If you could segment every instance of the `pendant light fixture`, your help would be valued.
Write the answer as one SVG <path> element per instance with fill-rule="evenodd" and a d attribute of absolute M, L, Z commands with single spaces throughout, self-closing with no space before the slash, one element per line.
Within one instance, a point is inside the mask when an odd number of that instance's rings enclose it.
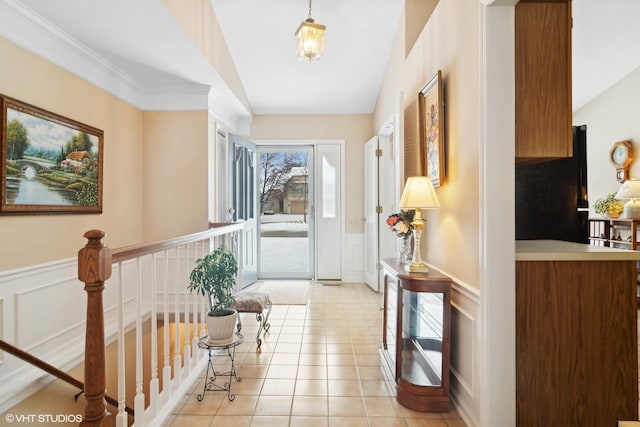
<path fill-rule="evenodd" d="M 295 34 L 297 41 L 297 59 L 303 61 L 310 61 L 319 59 L 324 52 L 324 34 L 326 27 L 323 25 L 315 23 L 315 22 L 311 15 L 311 0 L 308 1 L 308 18 L 300 24 Z"/>

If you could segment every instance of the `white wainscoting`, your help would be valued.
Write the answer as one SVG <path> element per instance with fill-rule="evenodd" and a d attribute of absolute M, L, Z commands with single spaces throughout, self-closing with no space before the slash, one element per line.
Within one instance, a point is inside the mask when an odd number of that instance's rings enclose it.
<path fill-rule="evenodd" d="M 342 271 L 342 282 L 356 282 L 360 283 L 364 282 L 364 233 L 346 233 L 344 241 L 344 246 L 345 244 Z"/>
<path fill-rule="evenodd" d="M 4 301 L 0 307 L 0 336 L 5 341 L 44 360 L 59 369 L 67 370 L 83 360 L 86 307 L 86 294 L 84 290 L 84 284 L 77 279 L 77 262 L 74 258 L 37 266 L 0 273 L 0 301 Z M 4 411 L 44 384 L 33 385 L 35 381 L 46 376 L 45 372 L 5 353 L 0 359 L 0 412 Z"/>
<path fill-rule="evenodd" d="M 450 394 L 456 408 L 461 415 L 468 427 L 480 426 L 480 398 L 478 394 L 480 377 L 479 372 L 480 364 L 478 351 L 481 347 L 479 341 L 479 332 L 480 294 L 478 290 L 453 278 L 453 283 L 451 295 L 452 306 L 451 313 L 451 350 L 450 373 Z"/>

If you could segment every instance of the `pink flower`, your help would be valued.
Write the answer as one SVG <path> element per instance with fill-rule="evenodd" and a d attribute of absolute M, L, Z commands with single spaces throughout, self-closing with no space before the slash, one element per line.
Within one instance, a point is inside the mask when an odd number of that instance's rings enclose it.
<path fill-rule="evenodd" d="M 412 223 L 415 212 L 413 209 L 408 211 L 400 211 L 399 213 L 395 213 L 391 215 L 386 219 L 386 223 L 391 231 L 393 231 L 399 237 L 405 237 L 412 233 L 413 229 L 413 225 Z"/>

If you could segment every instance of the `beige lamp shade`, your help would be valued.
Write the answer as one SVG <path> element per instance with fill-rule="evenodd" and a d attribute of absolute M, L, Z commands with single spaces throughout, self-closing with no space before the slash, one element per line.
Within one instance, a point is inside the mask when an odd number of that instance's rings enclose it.
<path fill-rule="evenodd" d="M 624 206 L 622 216 L 624 218 L 640 218 L 640 180 L 631 179 L 624 182 L 616 194 L 615 198 L 622 200 L 629 200 Z"/>
<path fill-rule="evenodd" d="M 615 197 L 622 200 L 626 200 L 634 198 L 640 198 L 640 180 L 631 179 L 625 181 L 620 188 Z"/>
<path fill-rule="evenodd" d="M 399 207 L 406 210 L 409 209 L 434 209 L 440 207 L 438 199 L 430 178 L 423 176 L 414 176 L 408 178 L 403 191 L 399 205 Z"/>

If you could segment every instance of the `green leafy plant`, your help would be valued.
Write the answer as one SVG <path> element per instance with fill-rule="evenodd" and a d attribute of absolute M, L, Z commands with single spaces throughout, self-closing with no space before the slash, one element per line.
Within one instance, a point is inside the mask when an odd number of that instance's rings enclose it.
<path fill-rule="evenodd" d="M 608 215 L 613 217 L 617 217 L 622 213 L 624 206 L 620 200 L 615 198 L 616 192 L 612 192 L 605 197 L 599 199 L 594 203 L 593 208 L 594 212 L 603 215 Z"/>
<path fill-rule="evenodd" d="M 234 292 L 237 270 L 238 272 L 237 261 L 233 252 L 222 245 L 203 258 L 196 260 L 195 266 L 190 275 L 190 283 L 188 287 L 190 291 L 208 297 L 210 309 L 210 315 L 216 315 L 233 306 L 235 302 Z"/>

